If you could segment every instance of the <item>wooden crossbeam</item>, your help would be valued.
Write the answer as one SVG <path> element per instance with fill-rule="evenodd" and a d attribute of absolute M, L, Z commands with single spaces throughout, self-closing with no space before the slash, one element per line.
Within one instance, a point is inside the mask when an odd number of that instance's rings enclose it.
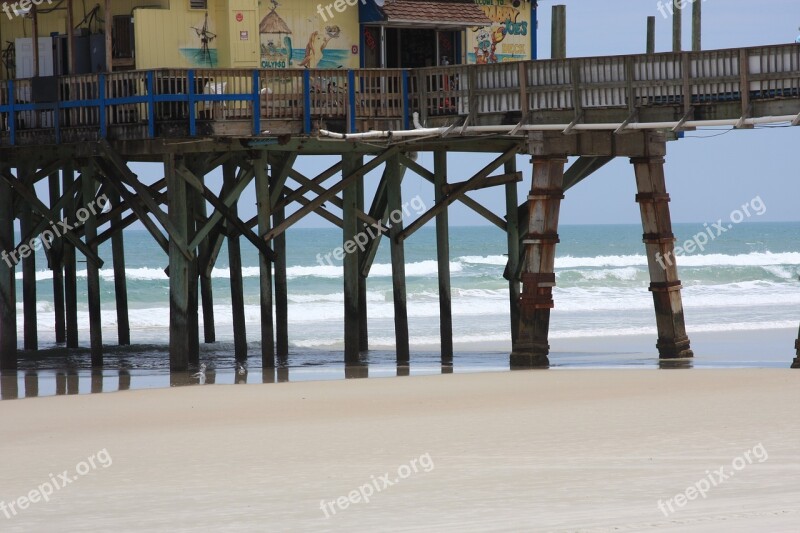
<path fill-rule="evenodd" d="M 579 183 L 604 166 L 614 159 L 613 157 L 602 156 L 596 157 L 583 156 L 573 163 L 564 175 L 563 186 L 565 192 Z M 526 210 L 528 205 L 526 201 L 523 205 Z"/>
<path fill-rule="evenodd" d="M 311 187 L 311 191 L 320 194 L 326 193 L 326 189 L 316 184 L 310 179 L 306 177 L 296 170 L 292 169 L 289 176 L 301 185 L 307 185 Z M 368 224 L 372 224 L 377 223 L 377 220 L 359 209 L 355 209 L 356 215 L 359 219 Z M 343 201 L 337 197 L 331 198 L 331 203 L 335 206 L 341 209 L 343 208 Z"/>
<path fill-rule="evenodd" d="M 343 225 L 343 220 L 335 215 L 326 210 L 324 207 L 319 207 L 313 211 L 341 229 Z M 305 206 L 309 204 L 311 201 L 304 197 L 300 197 L 298 201 L 301 205 Z M 289 187 L 284 185 L 284 191 L 290 194 L 295 191 Z"/>
<path fill-rule="evenodd" d="M 29 234 L 24 236 L 14 251 L 18 253 L 21 245 L 29 242 L 35 237 L 43 232 L 53 222 L 44 217 L 40 217 L 40 219 L 34 226 L 32 230 Z M 54 206 L 51 207 L 51 213 L 55 214 L 59 213 L 74 195 L 80 186 L 80 178 L 79 178 L 73 182 L 68 190 L 59 199 Z M 79 236 L 80 236 L 80 232 L 74 232 Z"/>
<path fill-rule="evenodd" d="M 325 181 L 329 179 L 342 170 L 342 162 L 340 161 L 329 168 L 313 179 L 309 185 L 302 186 L 292 194 L 288 195 L 281 201 L 277 202 L 274 208 L 275 210 L 284 208 L 298 200 L 298 198 L 303 197 L 306 193 L 311 192 L 313 187 L 321 185 Z M 287 176 L 292 173 L 287 168 Z"/>
<path fill-rule="evenodd" d="M 154 239 L 160 246 L 165 253 L 169 254 L 169 242 L 155 223 L 151 219 L 147 210 L 142 203 L 139 202 L 134 194 L 129 191 L 123 182 L 116 173 L 106 168 L 105 159 L 95 158 L 92 161 L 105 179 L 136 215 Z"/>
<path fill-rule="evenodd" d="M 459 198 L 464 196 L 468 192 L 476 187 L 490 174 L 507 161 L 516 156 L 521 147 L 514 146 L 502 154 L 491 163 L 442 199 L 401 232 L 397 237 L 401 240 L 405 240 L 416 231 Z"/>
<path fill-rule="evenodd" d="M 250 183 L 255 176 L 254 169 L 242 169 L 239 177 L 234 185 L 230 188 L 228 193 L 222 201 L 222 205 L 230 211 L 230 207 L 238 200 L 244 190 Z M 209 219 L 197 232 L 189 245 L 190 250 L 196 249 L 203 240 L 218 223 L 223 218 L 223 214 L 215 205 L 215 210 Z M 207 187 L 198 179 L 192 174 L 195 179 L 189 182 L 191 186 L 195 187 L 202 194 Z"/>
<path fill-rule="evenodd" d="M 507 228 L 505 221 L 478 202 L 465 195 L 458 198 L 457 200 L 483 217 L 488 221 L 495 225 L 505 232 Z M 402 165 L 432 184 L 436 183 L 434 174 L 406 156 L 402 155 L 400 157 Z"/>
<path fill-rule="evenodd" d="M 15 191 L 28 203 L 31 208 L 53 224 L 57 224 L 60 219 L 60 217 L 54 215 L 52 211 L 39 200 L 35 192 L 7 171 L 3 170 L 0 175 L 9 185 Z M 73 233 L 66 229 L 61 235 L 85 255 L 88 261 L 100 268 L 104 263 L 96 253 Z"/>
<path fill-rule="evenodd" d="M 388 205 L 387 186 L 389 177 L 389 167 L 387 166 L 384 170 L 383 174 L 377 188 L 370 210 L 370 216 L 381 222 L 370 228 L 368 233 L 376 235 L 367 244 L 360 263 L 359 268 L 362 277 L 366 278 L 369 274 L 378 250 L 382 236 L 389 231 L 378 231 L 378 228 L 384 228 L 388 221 L 389 212 Z M 402 184 L 407 167 L 400 165 L 398 178 Z"/>
<path fill-rule="evenodd" d="M 44 179 L 48 177 L 55 172 L 57 172 L 68 164 L 70 160 L 62 159 L 58 159 L 40 169 L 39 171 L 32 175 L 31 184 L 35 184 Z"/>
<path fill-rule="evenodd" d="M 184 165 L 177 165 L 176 171 L 189 185 L 200 191 L 204 198 L 225 218 L 226 222 L 230 224 L 247 239 L 269 260 L 273 261 L 275 256 L 273 251 L 268 247 L 265 241 L 257 236 L 238 216 L 234 214 L 229 206 L 228 206 L 209 189 Z"/>
<path fill-rule="evenodd" d="M 173 222 L 154 200 L 145 185 L 139 181 L 138 176 L 129 169 L 127 165 L 105 140 L 101 140 L 99 144 L 106 157 L 105 159 L 113 169 L 119 173 L 119 177 L 122 182 L 132 187 L 149 211 L 153 214 L 182 253 L 190 261 L 194 260 L 194 255 L 188 247 L 182 231 L 177 228 Z"/>
<path fill-rule="evenodd" d="M 400 152 L 400 146 L 393 146 L 379 154 L 366 164 L 349 175 L 333 186 L 324 194 L 319 195 L 305 206 L 288 217 L 269 232 L 266 236 L 266 240 L 271 240 L 284 232 L 290 227 L 350 185 L 359 178 L 370 172 L 382 164 L 391 157 Z"/>
<path fill-rule="evenodd" d="M 515 172 L 500 175 L 487 177 L 484 181 L 471 189 L 472 190 L 478 190 L 503 185 L 515 182 L 521 182 L 523 178 L 522 172 Z M 446 196 L 457 190 L 467 182 L 459 182 L 457 183 L 447 184 L 442 187 L 442 191 Z"/>
<path fill-rule="evenodd" d="M 297 152 L 290 152 L 281 157 L 273 166 L 270 178 L 270 191 L 271 212 L 275 211 L 282 190 L 288 176 L 298 156 Z M 254 223 L 251 227 L 255 225 Z"/>

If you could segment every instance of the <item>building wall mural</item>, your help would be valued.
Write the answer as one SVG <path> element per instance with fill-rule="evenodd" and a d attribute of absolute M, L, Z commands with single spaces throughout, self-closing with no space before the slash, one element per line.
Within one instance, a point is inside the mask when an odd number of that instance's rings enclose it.
<path fill-rule="evenodd" d="M 335 16 L 323 18 L 318 11 L 319 0 L 261 0 L 261 19 L 259 27 L 261 43 L 261 68 L 320 68 L 325 69 L 348 68 L 359 68 L 359 34 L 358 7 L 348 7 L 341 13 L 334 11 Z"/>
<path fill-rule="evenodd" d="M 531 0 L 474 0 L 482 8 L 492 23 L 490 27 L 467 29 L 467 58 L 469 63 L 488 64 L 509 61 L 529 60 L 532 56 L 532 49 L 531 38 L 533 30 L 531 26 Z"/>

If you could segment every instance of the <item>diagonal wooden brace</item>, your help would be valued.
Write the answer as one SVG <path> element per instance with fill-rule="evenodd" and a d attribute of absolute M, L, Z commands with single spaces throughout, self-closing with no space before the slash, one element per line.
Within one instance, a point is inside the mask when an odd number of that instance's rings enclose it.
<path fill-rule="evenodd" d="M 57 224 L 59 217 L 54 216 L 50 209 L 41 202 L 33 191 L 16 179 L 11 174 L 4 170 L 0 174 L 0 178 L 4 179 L 9 185 L 14 190 L 38 213 L 52 224 Z M 100 268 L 105 264 L 95 252 L 88 246 L 70 231 L 68 230 L 61 234 L 66 239 L 85 255 L 88 261 Z"/>

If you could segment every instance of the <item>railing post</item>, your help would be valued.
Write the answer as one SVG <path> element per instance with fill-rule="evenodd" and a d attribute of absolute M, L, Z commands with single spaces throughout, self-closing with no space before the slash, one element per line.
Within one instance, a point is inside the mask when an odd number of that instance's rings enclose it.
<path fill-rule="evenodd" d="M 409 74 L 408 70 L 402 70 L 402 90 L 403 112 L 403 129 L 407 130 L 411 129 L 410 122 L 411 107 L 410 103 L 409 84 Z"/>
<path fill-rule="evenodd" d="M 153 71 L 148 71 L 146 74 L 148 100 L 147 104 L 148 108 L 148 135 L 151 139 L 155 137 L 155 100 L 154 75 Z"/>
<path fill-rule="evenodd" d="M 356 102 L 355 71 L 349 69 L 348 74 L 348 133 L 356 133 L 356 118 L 357 120 Z"/>
<path fill-rule="evenodd" d="M 196 99 L 195 95 L 196 91 L 195 82 L 196 77 L 194 69 L 190 69 L 187 74 L 187 95 L 189 119 L 189 133 L 190 137 L 196 137 L 196 120 L 195 105 Z"/>
<path fill-rule="evenodd" d="M 106 107 L 105 74 L 101 72 L 98 76 L 98 85 L 99 107 L 100 138 L 104 140 L 107 136 L 106 111 Z"/>
<path fill-rule="evenodd" d="M 684 52 L 682 54 L 683 95 L 684 113 L 688 114 L 691 109 L 692 105 L 691 82 L 690 84 L 691 74 L 691 59 L 689 53 Z"/>
<path fill-rule="evenodd" d="M 750 106 L 750 86 L 749 57 L 747 49 L 740 49 L 739 65 L 740 73 L 740 95 L 741 101 L 742 117 L 746 117 Z"/>
<path fill-rule="evenodd" d="M 61 144 L 60 125 L 60 102 L 56 101 L 53 105 L 53 120 L 55 139 L 56 144 Z"/>
<path fill-rule="evenodd" d="M 520 110 L 522 116 L 521 121 L 526 122 L 528 118 L 529 108 L 528 94 L 527 90 L 528 84 L 527 70 L 528 62 L 524 61 L 520 61 L 518 64 L 518 79 L 520 90 Z"/>
<path fill-rule="evenodd" d="M 14 84 L 14 80 L 9 80 L 8 83 L 9 115 L 9 138 L 11 146 L 15 145 L 16 137 L 16 112 L 15 108 L 16 100 Z"/>
<path fill-rule="evenodd" d="M 311 95 L 310 70 L 303 70 L 303 77 L 304 105 L 303 113 L 304 119 L 304 133 L 310 136 L 312 127 L 311 118 Z"/>
<path fill-rule="evenodd" d="M 422 125 L 426 124 L 428 116 L 427 78 L 422 70 L 417 70 L 417 94 L 419 102 L 418 104 L 421 123 Z"/>
<path fill-rule="evenodd" d="M 253 135 L 257 136 L 261 134 L 261 116 L 260 93 L 260 73 L 256 68 L 252 74 L 252 98 L 253 120 Z M 265 98 L 268 97 L 268 90 L 265 93 Z"/>

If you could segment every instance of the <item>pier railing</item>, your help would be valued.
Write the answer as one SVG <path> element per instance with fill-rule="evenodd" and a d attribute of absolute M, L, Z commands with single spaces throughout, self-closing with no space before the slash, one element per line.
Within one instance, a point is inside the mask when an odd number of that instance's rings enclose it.
<path fill-rule="evenodd" d="M 132 140 L 160 137 L 235 136 L 297 134 L 312 135 L 320 126 L 344 132 L 410 128 L 412 112 L 419 112 L 423 121 L 436 117 L 468 117 L 473 123 L 518 121 L 537 112 L 536 120 L 547 120 L 544 111 L 571 111 L 577 118 L 587 111 L 604 109 L 634 111 L 645 108 L 671 107 L 679 116 L 698 106 L 739 103 L 741 115 L 747 114 L 753 103 L 760 100 L 800 99 L 800 44 L 710 51 L 514 62 L 496 64 L 405 69 L 312 70 L 168 69 L 0 81 L 0 143 L 9 145 L 91 141 L 104 138 Z"/>

